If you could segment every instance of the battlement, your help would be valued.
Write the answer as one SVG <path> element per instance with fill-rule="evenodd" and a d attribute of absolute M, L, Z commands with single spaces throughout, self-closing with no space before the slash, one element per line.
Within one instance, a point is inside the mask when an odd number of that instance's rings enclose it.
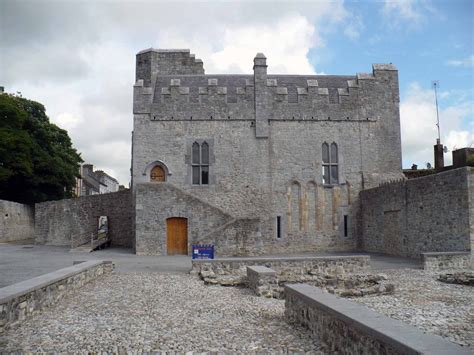
<path fill-rule="evenodd" d="M 143 80 L 145 86 L 151 86 L 155 81 L 157 75 L 163 75 L 174 74 L 178 75 L 187 74 L 193 74 L 200 75 L 204 74 L 203 62 L 199 59 L 196 59 L 194 54 L 191 54 L 189 49 L 158 49 L 151 48 L 140 51 L 136 56 L 136 81 Z"/>
<path fill-rule="evenodd" d="M 254 120 L 257 131 L 257 137 L 267 137 L 269 121 L 282 120 L 345 121 L 376 121 L 384 117 L 381 105 L 386 106 L 388 111 L 398 106 L 399 100 L 397 68 L 392 64 L 373 64 L 371 73 L 360 73 L 353 75 L 267 75 L 266 57 L 260 53 L 254 59 L 254 75 L 204 75 L 203 62 L 198 60 L 187 50 L 166 50 L 148 49 L 137 54 L 137 79 L 134 98 L 134 113 L 147 113 L 152 121 L 173 120 Z"/>

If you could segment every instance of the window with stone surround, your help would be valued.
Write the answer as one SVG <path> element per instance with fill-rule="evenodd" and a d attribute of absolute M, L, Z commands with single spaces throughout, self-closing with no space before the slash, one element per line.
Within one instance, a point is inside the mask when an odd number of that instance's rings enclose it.
<path fill-rule="evenodd" d="M 336 143 L 334 142 L 330 145 L 325 142 L 322 145 L 322 169 L 323 185 L 335 185 L 339 183 L 338 164 L 338 148 Z"/>
<path fill-rule="evenodd" d="M 192 185 L 209 185 L 209 144 L 205 141 L 201 143 L 195 141 L 192 145 Z"/>

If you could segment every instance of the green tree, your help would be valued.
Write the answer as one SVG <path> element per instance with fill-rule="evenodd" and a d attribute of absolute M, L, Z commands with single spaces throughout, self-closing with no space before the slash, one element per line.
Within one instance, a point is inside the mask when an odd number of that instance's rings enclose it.
<path fill-rule="evenodd" d="M 73 147 L 67 132 L 49 121 L 43 105 L 37 102 L 7 94 L 0 94 L 0 199 L 30 204 L 50 200 L 72 197 L 75 184 L 75 177 L 79 176 L 79 167 L 82 160 L 79 153 Z"/>

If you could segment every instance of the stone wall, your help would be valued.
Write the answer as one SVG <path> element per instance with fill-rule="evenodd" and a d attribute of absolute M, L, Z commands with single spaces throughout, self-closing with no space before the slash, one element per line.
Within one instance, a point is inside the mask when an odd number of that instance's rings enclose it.
<path fill-rule="evenodd" d="M 34 209 L 30 206 L 9 201 L 0 200 L 0 242 L 10 242 L 19 240 L 32 239 L 34 236 Z"/>
<path fill-rule="evenodd" d="M 327 344 L 329 353 L 348 354 L 446 354 L 470 354 L 471 351 L 435 335 L 427 334 L 417 328 L 377 313 L 361 305 L 344 300 L 315 287 L 303 284 L 285 286 L 285 315 L 288 321 L 305 326 L 321 341 Z"/>
<path fill-rule="evenodd" d="M 104 274 L 112 271 L 114 266 L 111 262 L 99 261 L 88 261 L 79 264 L 8 286 L 0 289 L 0 334 L 13 323 L 22 321 L 45 308 L 54 304 L 78 288 Z"/>
<path fill-rule="evenodd" d="M 260 219 L 257 235 L 261 235 L 262 253 L 317 251 L 352 251 L 356 244 L 356 216 L 358 209 L 358 192 L 362 189 L 375 186 L 382 181 L 401 177 L 401 159 L 399 113 L 398 73 L 394 65 L 373 65 L 372 73 L 347 76 L 333 76 L 267 75 L 265 58 L 261 55 L 255 58 L 254 75 L 205 75 L 196 71 L 193 64 L 173 69 L 168 60 L 164 60 L 162 73 L 158 59 L 156 71 L 142 71 L 143 64 L 140 53 L 137 57 L 137 82 L 134 88 L 134 117 L 132 177 L 133 187 L 150 181 L 150 171 L 156 165 L 160 165 L 166 173 L 166 181 L 183 191 L 215 207 L 235 219 Z M 191 147 L 194 141 L 207 142 L 210 148 L 209 185 L 192 185 Z M 338 145 L 338 183 L 332 185 L 322 182 L 322 146 L 324 142 Z M 143 194 L 136 194 L 136 201 L 144 210 L 155 207 L 141 200 Z M 277 237 L 277 220 L 281 221 L 280 235 Z M 176 51 L 176 57 L 182 57 L 184 51 Z M 157 225 L 146 228 L 161 228 Z"/>
<path fill-rule="evenodd" d="M 91 233 L 97 234 L 98 217 L 102 215 L 108 216 L 109 226 L 109 234 L 112 240 L 112 245 L 128 247 L 134 247 L 133 216 L 132 195 L 130 190 L 119 191 L 119 192 L 81 197 L 41 203 L 35 205 L 35 239 L 36 243 L 41 244 L 64 246 L 71 246 L 71 238 L 86 240 L 90 240 Z"/>
<path fill-rule="evenodd" d="M 338 274 L 364 272 L 369 268 L 370 256 L 357 255 L 359 256 L 332 256 L 310 257 L 284 257 L 262 258 L 227 258 L 207 260 L 192 259 L 192 267 L 191 274 L 198 275 L 206 281 L 213 283 L 213 280 L 219 278 L 229 278 L 232 284 L 246 283 L 247 279 L 247 266 L 264 266 L 272 269 L 276 271 L 276 276 L 281 280 L 287 280 L 291 278 L 294 282 L 298 281 L 298 277 L 305 277 L 305 275 L 310 273 L 319 274 Z"/>
<path fill-rule="evenodd" d="M 275 270 L 262 266 L 247 266 L 247 283 L 249 288 L 254 291 L 257 296 L 262 296 L 270 298 L 280 298 L 279 286 L 277 281 L 276 274 Z"/>
<path fill-rule="evenodd" d="M 143 183 L 136 186 L 136 218 L 135 222 L 136 228 L 136 253 L 140 255 L 167 255 L 167 233 L 166 222 L 168 218 L 178 217 L 187 219 L 187 232 L 188 255 L 191 255 L 191 244 L 207 244 L 205 237 L 220 227 L 225 227 L 226 223 L 234 221 L 232 217 L 221 210 L 187 193 L 168 183 Z M 216 246 L 215 250 L 216 255 L 225 254 L 225 244 L 220 244 L 215 240 Z M 223 243 L 231 244 L 235 239 L 222 240 Z"/>
<path fill-rule="evenodd" d="M 434 252 L 432 253 L 422 253 L 423 269 L 427 271 L 435 271 L 457 269 L 469 269 L 473 266 L 470 252 Z"/>
<path fill-rule="evenodd" d="M 407 257 L 420 258 L 423 252 L 446 252 L 471 251 L 474 238 L 474 227 L 473 223 L 474 215 L 474 168 L 465 167 L 423 177 L 387 184 L 371 189 L 360 192 L 361 218 L 360 248 L 365 251 L 378 252 Z"/>

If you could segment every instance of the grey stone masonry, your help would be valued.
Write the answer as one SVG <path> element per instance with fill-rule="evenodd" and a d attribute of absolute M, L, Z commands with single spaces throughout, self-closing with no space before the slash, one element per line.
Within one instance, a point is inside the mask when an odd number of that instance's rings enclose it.
<path fill-rule="evenodd" d="M 353 273 L 367 271 L 369 267 L 370 256 L 358 255 L 356 256 L 329 256 L 307 257 L 277 257 L 255 258 L 221 258 L 209 260 L 192 259 L 192 267 L 191 274 L 198 275 L 205 279 L 226 276 L 231 276 L 235 278 L 239 278 L 241 282 L 234 283 L 247 283 L 247 268 L 254 266 L 263 266 L 275 270 L 278 277 L 288 278 L 288 275 L 302 275 L 311 272 L 315 272 L 325 274 L 330 274 Z"/>
<path fill-rule="evenodd" d="M 422 253 L 423 269 L 429 271 L 435 271 L 455 269 L 469 269 L 473 267 L 473 263 L 470 252 L 434 252 L 430 253 Z"/>
<path fill-rule="evenodd" d="M 267 58 L 260 52 L 254 57 L 252 75 L 221 75 L 205 74 L 201 66 L 186 50 L 147 50 L 137 55 L 133 105 L 134 120 L 132 144 L 132 186 L 136 204 L 142 211 L 171 210 L 170 204 L 184 196 L 180 191 L 164 200 L 157 196 L 145 196 L 144 189 L 153 190 L 140 185 L 151 182 L 151 171 L 156 165 L 162 168 L 166 182 L 237 220 L 221 233 L 211 233 L 227 223 L 207 224 L 209 231 L 204 234 L 207 243 L 224 245 L 224 240 L 230 239 L 224 248 L 217 249 L 224 255 L 251 255 L 330 251 L 349 251 L 355 249 L 359 206 L 358 193 L 363 189 L 376 186 L 381 182 L 402 177 L 399 105 L 398 72 L 393 65 L 373 64 L 371 73 L 340 76 L 332 75 L 272 75 L 267 73 Z M 151 245 L 151 250 L 142 252 L 165 254 L 163 227 L 166 223 L 160 214 L 155 219 L 150 211 L 143 220 L 146 224 L 136 223 L 136 244 Z M 194 142 L 199 145 L 206 143 L 209 148 L 209 160 L 203 168 L 207 183 L 193 181 L 193 171 L 202 171 L 193 161 L 191 152 Z M 323 177 L 323 147 L 333 145 L 331 170 L 332 180 Z M 205 223 L 188 220 L 189 231 L 202 230 Z M 189 236 L 188 240 L 197 240 L 196 236 Z M 151 239 L 160 244 L 152 246 Z M 249 229 L 244 219 L 252 225 Z"/>
<path fill-rule="evenodd" d="M 279 298 L 279 287 L 276 276 L 276 271 L 272 269 L 262 266 L 256 266 L 247 266 L 247 279 L 248 287 L 255 292 L 256 296 L 264 296 L 270 298 Z"/>
<path fill-rule="evenodd" d="M 285 286 L 285 315 L 288 321 L 302 325 L 306 327 L 323 342 L 329 345 L 331 353 L 336 352 L 340 354 L 397 354 L 401 355 L 422 354 L 438 355 L 453 354 L 471 354 L 470 350 L 450 342 L 436 335 L 426 334 L 414 327 L 397 320 L 379 314 L 359 304 L 347 301 L 326 293 L 322 290 L 315 287 L 303 284 Z"/>
<path fill-rule="evenodd" d="M 421 253 L 432 252 L 471 252 L 474 239 L 474 167 L 464 167 L 435 174 L 407 180 L 383 184 L 378 187 L 366 190 L 360 192 L 361 213 L 360 218 L 361 228 L 359 248 L 365 251 L 384 253 L 406 257 L 421 258 Z"/>
<path fill-rule="evenodd" d="M 76 241 L 80 239 L 85 242 L 90 241 L 90 237 L 91 233 L 96 234 L 98 226 L 98 217 L 102 215 L 108 216 L 109 228 L 109 233 L 113 245 L 129 247 L 134 247 L 132 194 L 130 189 L 122 191 L 104 194 L 40 203 L 35 205 L 36 220 L 35 237 L 35 242 L 39 244 L 55 245 L 60 246 L 71 246 L 71 237 Z M 76 243 L 75 247 L 80 244 Z"/>
<path fill-rule="evenodd" d="M 114 265 L 108 261 L 88 261 L 75 265 L 5 287 L 0 289 L 0 334 L 10 325 L 15 322 L 20 322 L 43 309 L 56 303 L 65 296 L 89 282 L 104 274 L 113 271 Z"/>
<path fill-rule="evenodd" d="M 27 239 L 32 239 L 34 236 L 34 209 L 30 206 L 9 201 L 0 200 L 0 242 L 8 242 Z"/>

